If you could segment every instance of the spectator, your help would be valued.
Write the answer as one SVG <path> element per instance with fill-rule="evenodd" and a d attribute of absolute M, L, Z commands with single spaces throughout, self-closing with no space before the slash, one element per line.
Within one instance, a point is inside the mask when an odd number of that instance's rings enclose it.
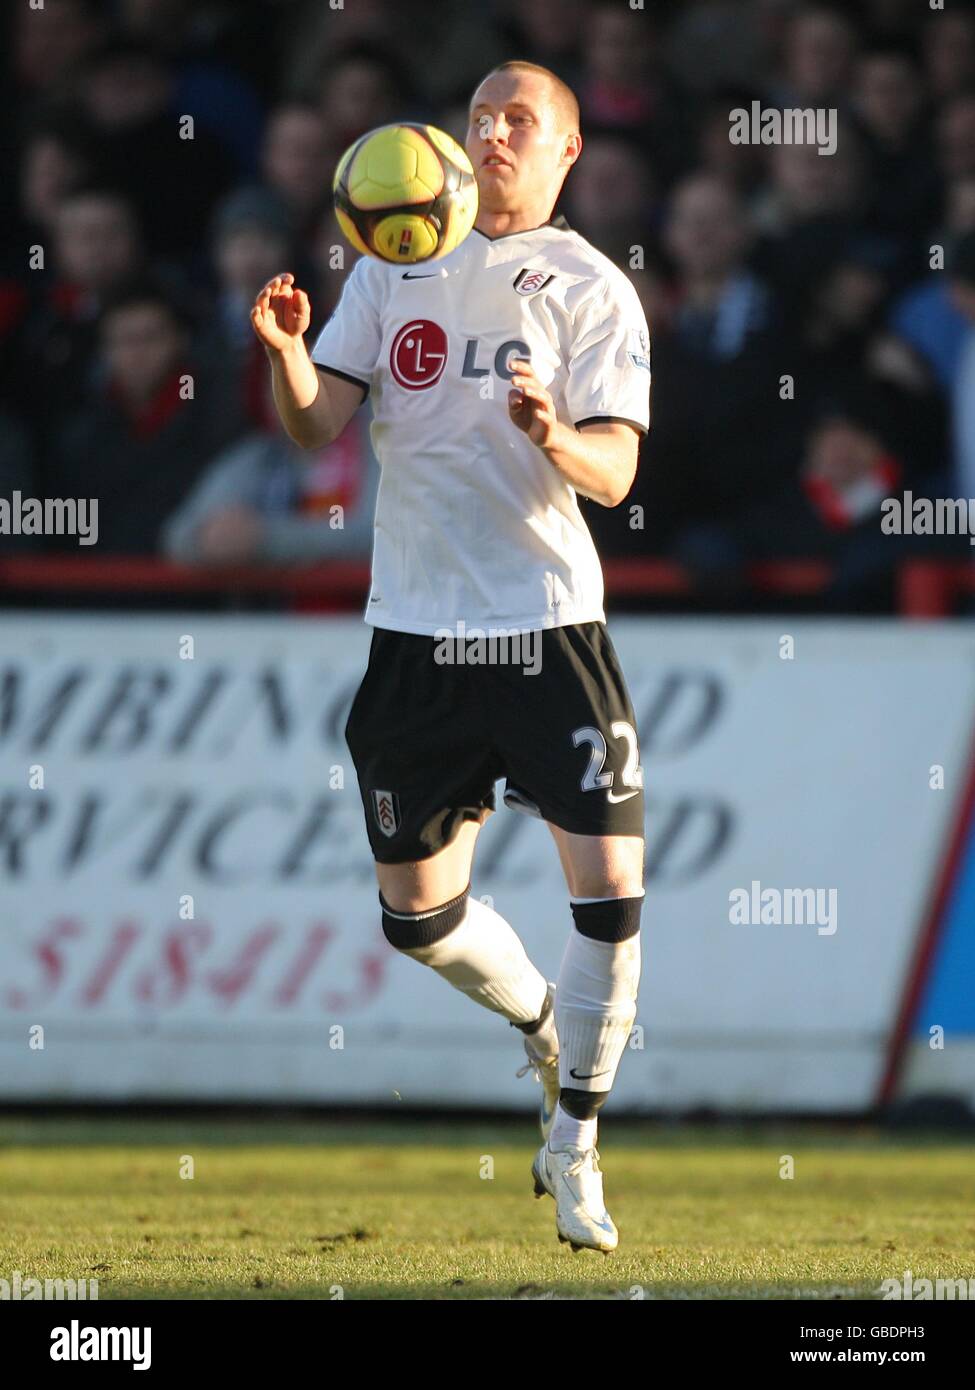
<path fill-rule="evenodd" d="M 922 122 L 923 92 L 919 68 L 910 51 L 899 47 L 871 48 L 858 60 L 854 77 L 854 107 L 864 133 L 872 186 L 868 212 L 871 229 L 897 239 L 905 255 L 916 252 L 922 236 L 934 223 L 940 211 L 941 186 L 933 162 L 933 153 Z"/>
<path fill-rule="evenodd" d="M 96 301 L 110 292 L 120 282 L 133 276 L 139 267 L 143 255 L 140 230 L 133 205 L 117 188 L 102 184 L 93 184 L 74 189 L 60 200 L 55 221 L 55 264 L 63 284 Z"/>
<path fill-rule="evenodd" d="M 148 281 L 124 289 L 104 308 L 99 325 L 99 348 L 104 361 L 104 387 L 93 402 L 62 426 L 49 461 L 45 483 L 48 496 L 99 497 L 99 544 L 103 553 L 146 554 L 156 551 L 161 523 L 171 514 L 205 467 L 240 429 L 225 383 L 203 364 L 193 360 L 189 319 L 169 293 Z"/>
<path fill-rule="evenodd" d="M 948 276 L 957 244 L 967 232 L 975 232 L 975 176 L 956 181 L 950 188 L 947 202 L 948 218 L 946 226 L 937 236 L 937 245 L 945 253 L 947 268 L 929 269 L 920 282 L 906 291 L 893 304 L 888 315 L 888 327 L 895 342 L 910 352 L 918 365 L 946 392 L 950 392 L 957 375 L 960 358 L 967 331 L 967 321 L 953 300 Z M 904 368 L 913 375 L 910 360 Z"/>
<path fill-rule="evenodd" d="M 573 172 L 567 203 L 568 219 L 573 227 L 606 254 L 626 263 L 632 245 L 645 246 L 653 219 L 654 197 L 650 169 L 639 145 L 620 136 L 596 135 L 586 141 L 586 157 Z"/>
<path fill-rule="evenodd" d="M 289 212 L 293 226 L 304 243 L 312 236 L 324 210 L 331 204 L 331 151 L 328 132 L 320 108 L 310 103 L 290 102 L 272 110 L 265 132 L 261 154 L 261 171 L 266 185 L 278 196 Z"/>
<path fill-rule="evenodd" d="M 807 222 L 837 217 L 849 222 L 857 211 L 863 158 L 858 139 L 849 125 L 841 124 L 837 132 L 837 147 L 833 156 L 823 157 L 813 144 L 782 144 L 774 147 L 771 154 L 769 200 L 759 219 L 774 235 L 787 235 L 790 230 Z"/>
<path fill-rule="evenodd" d="M 45 276 L 23 339 L 19 376 L 20 392 L 34 418 L 44 429 L 63 414 L 78 409 L 94 385 L 96 324 L 105 300 L 144 268 L 144 255 L 141 234 L 133 207 L 122 191 L 106 185 L 83 185 L 61 198 L 54 225 L 53 266 Z"/>
<path fill-rule="evenodd" d="M 223 358 L 239 383 L 242 407 L 249 421 L 262 427 L 266 424 L 263 384 L 268 372 L 267 358 L 250 325 L 250 310 L 259 288 L 287 265 L 299 271 L 299 279 L 306 277 L 306 269 L 294 261 L 292 226 L 286 207 L 272 191 L 252 186 L 233 193 L 220 205 L 214 224 L 213 259 L 217 274 L 217 291 L 214 312 L 204 341 L 208 354 Z"/>
<path fill-rule="evenodd" d="M 938 158 L 943 177 L 948 181 L 975 176 L 975 90 L 959 94 L 949 99 L 941 109 L 937 124 Z"/>
<path fill-rule="evenodd" d="M 912 549 L 952 551 L 952 543 L 885 534 L 880 527 L 883 499 L 909 490 L 919 497 L 939 495 L 940 481 L 935 464 L 942 464 L 944 439 L 937 442 L 935 454 L 919 455 L 909 409 L 904 408 L 897 395 L 862 381 L 849 383 L 839 392 L 823 392 L 815 404 L 798 471 L 767 502 L 739 520 L 739 538 L 743 550 L 757 557 L 778 558 L 797 554 L 830 560 L 835 571 L 821 606 L 889 611 L 893 603 L 893 575 L 898 561 Z"/>
<path fill-rule="evenodd" d="M 919 486 L 949 471 L 972 477 L 972 281 L 961 247 L 975 228 L 975 5 L 956 0 L 939 12 L 910 0 L 704 0 L 638 9 L 622 0 L 499 0 L 479 8 L 458 0 L 412 11 L 378 0 L 333 9 L 319 1 L 48 0 L 37 9 L 23 1 L 11 23 L 14 103 L 4 149 L 17 186 L 0 217 L 0 483 L 32 467 L 38 487 L 60 477 L 85 496 L 105 487 L 103 545 L 152 551 L 167 516 L 191 559 L 336 554 L 361 544 L 371 503 L 349 503 L 342 533 L 308 518 L 356 480 L 361 421 L 334 452 L 301 465 L 284 438 L 268 435 L 267 361 L 249 328 L 249 306 L 261 282 L 286 267 L 309 286 L 317 333 L 357 257 L 335 225 L 329 186 L 337 158 L 355 137 L 387 120 L 432 119 L 463 141 L 471 86 L 494 63 L 519 55 L 545 63 L 577 87 L 583 106 L 584 155 L 565 188 L 567 219 L 628 272 L 651 321 L 655 418 L 630 503 L 643 505 L 646 530 L 630 529 L 630 509 L 585 508 L 607 554 L 663 549 L 727 584 L 746 556 L 810 552 L 871 568 L 874 599 L 890 581 L 891 537 L 873 557 L 873 514 L 839 525 L 824 512 L 865 497 L 876 481 L 870 460 L 892 457 Z M 757 99 L 767 105 L 840 108 L 837 151 L 730 143 L 729 111 Z M 194 337 L 161 277 L 197 285 L 205 330 Z M 173 399 L 173 381 L 193 375 L 193 400 Z M 140 277 L 142 303 L 123 302 L 131 276 Z M 780 378 L 793 378 L 796 399 L 782 401 Z"/>
<path fill-rule="evenodd" d="M 42 8 L 26 5 L 17 7 L 13 39 L 13 60 L 15 77 L 27 99 L 50 95 L 64 90 L 76 75 L 84 59 L 94 49 L 102 33 L 101 6 L 94 0 L 47 0 Z"/>
<path fill-rule="evenodd" d="M 332 147 L 331 166 L 353 141 L 372 128 L 409 117 L 404 70 L 380 44 L 361 43 L 347 50 L 324 65 L 318 83 L 318 103 Z"/>
<path fill-rule="evenodd" d="M 201 125 L 186 126 L 186 115 L 174 108 L 172 75 L 166 60 L 152 49 L 133 41 L 113 40 L 92 56 L 85 65 L 80 86 L 83 108 L 97 139 L 100 158 L 108 176 L 126 188 L 140 214 L 149 247 L 154 253 L 190 260 L 200 247 L 200 228 L 206 225 L 218 199 L 234 178 L 223 148 Z"/>
<path fill-rule="evenodd" d="M 317 451 L 306 451 L 294 444 L 279 424 L 270 398 L 265 409 L 275 422 L 267 431 L 250 433 L 228 447 L 211 463 L 188 497 L 167 521 L 162 533 L 163 550 L 174 560 L 203 566 L 230 563 L 296 563 L 335 558 L 366 560 L 370 557 L 379 468 L 369 444 L 369 411 L 361 408 L 334 442 Z"/>
<path fill-rule="evenodd" d="M 254 177 L 264 114 L 254 86 L 260 84 L 270 66 L 267 62 L 268 28 L 261 6 L 239 5 L 232 7 L 207 6 L 203 15 L 196 17 L 201 7 L 192 0 L 115 0 L 114 6 L 121 37 L 165 55 L 171 67 L 171 108 L 178 113 L 193 113 L 195 120 L 221 143 L 242 176 Z"/>
<path fill-rule="evenodd" d="M 773 104 L 785 107 L 829 107 L 844 105 L 850 86 L 852 68 L 857 46 L 856 33 L 846 14 L 833 7 L 810 5 L 798 10 L 789 25 L 786 37 L 783 79 Z"/>
<path fill-rule="evenodd" d="M 847 251 L 813 290 L 803 333 L 799 371 L 801 379 L 814 382 L 821 393 L 850 396 L 867 390 L 893 397 L 889 387 L 895 388 L 900 406 L 909 408 L 901 428 L 910 428 L 912 456 L 920 460 L 944 456 L 943 399 L 930 375 L 894 355 L 884 323 L 895 262 L 888 247 L 865 236 L 853 241 Z"/>
<path fill-rule="evenodd" d="M 610 0 L 598 0 L 590 12 L 579 91 L 584 132 L 592 136 L 597 131 L 630 132 L 641 142 L 659 186 L 667 187 L 679 168 L 682 154 L 687 145 L 687 125 L 680 94 L 666 76 L 662 66 L 654 20 L 645 12 L 635 12 Z"/>
<path fill-rule="evenodd" d="M 803 355 L 802 374 L 820 383 L 860 371 L 868 356 L 873 339 L 883 328 L 884 313 L 896 264 L 896 255 L 886 243 L 864 235 L 854 237 L 820 279 L 812 283 L 800 343 Z"/>
<path fill-rule="evenodd" d="M 760 265 L 782 301 L 783 314 L 792 322 L 803 321 L 812 285 L 822 280 L 859 231 L 864 198 L 863 153 L 851 126 L 840 122 L 837 132 L 837 147 L 833 156 L 822 157 L 814 145 L 780 145 L 773 148 L 771 160 L 772 181 L 764 207 L 758 210 L 757 220 L 767 233 L 756 249 L 756 264 Z"/>
<path fill-rule="evenodd" d="M 50 240 L 56 233 L 57 219 L 63 199 L 90 179 L 93 169 L 92 151 L 83 134 L 66 118 L 48 118 L 32 126 L 23 143 L 19 167 L 19 209 L 24 232 L 29 238 Z"/>
<path fill-rule="evenodd" d="M 970 4 L 953 3 L 927 16 L 923 33 L 923 56 L 929 94 L 934 103 L 940 103 L 970 89 L 975 82 L 975 12 Z"/>
<path fill-rule="evenodd" d="M 660 94 L 659 66 L 651 23 L 644 14 L 637 14 L 614 4 L 597 4 L 591 14 L 584 59 L 580 96 L 583 118 L 599 128 L 642 130 L 649 127 L 657 110 Z"/>
<path fill-rule="evenodd" d="M 380 54 L 384 64 L 389 54 L 395 55 L 397 71 L 393 81 L 398 86 L 408 72 L 410 56 L 419 48 L 419 62 L 424 74 L 430 72 L 430 50 L 451 29 L 450 18 L 439 6 L 434 20 L 424 23 L 424 9 L 390 5 L 388 0 L 359 0 L 339 8 L 321 4 L 319 0 L 299 0 L 298 15 L 288 14 L 282 37 L 283 58 L 280 71 L 288 74 L 289 86 L 286 96 L 298 94 L 319 96 L 323 74 L 340 65 L 345 55 Z"/>
<path fill-rule="evenodd" d="M 42 247 L 49 251 L 55 238 L 58 211 L 63 198 L 81 184 L 90 169 L 89 151 L 67 121 L 49 118 L 30 125 L 18 153 L 19 203 L 8 211 L 11 224 L 3 239 L 10 252 L 4 253 L 0 275 L 0 379 L 4 381 L 3 395 L 13 405 L 23 409 L 23 363 L 20 355 L 37 274 L 23 254 L 23 247 Z"/>
<path fill-rule="evenodd" d="M 574 88 L 581 76 L 580 60 L 586 41 L 589 12 L 584 0 L 505 0 L 501 31 L 507 56 L 516 53 L 551 69 Z"/>
<path fill-rule="evenodd" d="M 668 325 L 658 325 L 652 352 L 654 371 L 654 422 L 631 501 L 644 507 L 646 535 L 623 532 L 625 508 L 610 514 L 615 535 L 600 527 L 607 549 L 637 548 L 648 541 L 701 570 L 723 567 L 733 517 L 752 502 L 765 498 L 777 480 L 777 437 L 792 406 L 780 402 L 778 375 L 789 370 L 769 289 L 747 267 L 749 232 L 740 200 L 727 185 L 709 175 L 695 173 L 675 188 L 664 230 L 665 244 L 676 266 L 675 299 Z"/>
<path fill-rule="evenodd" d="M 758 190 L 765 172 L 767 150 L 759 145 L 732 142 L 730 138 L 730 112 L 740 109 L 749 110 L 752 96 L 748 91 L 728 89 L 701 103 L 696 148 L 697 164 L 701 170 L 726 181 L 751 202 Z"/>
<path fill-rule="evenodd" d="M 768 293 L 744 266 L 750 235 L 741 202 L 732 190 L 711 175 L 691 175 L 674 190 L 665 229 L 665 244 L 677 267 L 678 308 L 675 317 L 675 334 L 702 357 L 719 358 L 738 355 L 752 326 L 767 319 L 769 308 Z"/>
<path fill-rule="evenodd" d="M 292 258 L 292 224 L 283 202 L 271 191 L 251 186 L 231 193 L 218 208 L 213 231 L 213 255 L 218 281 L 217 315 L 224 340 L 236 346 L 247 345 L 250 334 L 249 314 L 256 292 L 265 282 Z"/>

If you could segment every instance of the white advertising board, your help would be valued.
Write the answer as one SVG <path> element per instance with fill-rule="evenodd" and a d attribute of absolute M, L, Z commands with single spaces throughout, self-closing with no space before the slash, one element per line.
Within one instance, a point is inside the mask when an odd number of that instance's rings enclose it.
<path fill-rule="evenodd" d="M 15 615 L 0 616 L 0 1100 L 216 1100 L 529 1107 L 538 1101 L 534 1082 L 514 1076 L 523 1059 L 519 1034 L 386 944 L 355 778 L 341 730 L 366 661 L 370 631 L 355 618 Z M 643 919 L 643 974 L 637 1027 L 619 1073 L 613 1109 L 857 1110 L 873 1101 L 933 874 L 947 834 L 975 707 L 975 638 L 963 627 L 867 622 L 619 618 L 611 626 L 637 711 L 647 789 L 648 882 Z M 542 824 L 502 807 L 482 831 L 472 885 L 514 924 L 542 972 L 555 979 L 572 918 L 553 843 Z M 732 894 L 817 889 L 826 916 L 801 924 L 732 921 Z M 946 768 L 946 790 L 930 788 L 931 765 Z M 794 638 L 794 656 L 783 656 L 782 635 Z"/>

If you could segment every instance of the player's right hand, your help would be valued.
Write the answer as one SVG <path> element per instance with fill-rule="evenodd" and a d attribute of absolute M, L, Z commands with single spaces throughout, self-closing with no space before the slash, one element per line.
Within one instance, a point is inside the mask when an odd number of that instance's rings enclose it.
<path fill-rule="evenodd" d="M 311 315 L 310 304 L 307 294 L 295 286 L 293 274 L 285 273 L 270 280 L 258 294 L 251 312 L 251 322 L 258 337 L 268 349 L 282 351 L 296 344 L 308 329 Z"/>

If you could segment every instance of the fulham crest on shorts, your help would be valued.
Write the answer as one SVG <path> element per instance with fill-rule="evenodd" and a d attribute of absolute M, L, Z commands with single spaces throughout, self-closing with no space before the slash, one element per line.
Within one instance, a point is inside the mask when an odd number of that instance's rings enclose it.
<path fill-rule="evenodd" d="M 372 790 L 374 816 L 380 829 L 387 837 L 392 837 L 400 827 L 401 821 L 398 798 L 394 793 L 384 790 Z"/>

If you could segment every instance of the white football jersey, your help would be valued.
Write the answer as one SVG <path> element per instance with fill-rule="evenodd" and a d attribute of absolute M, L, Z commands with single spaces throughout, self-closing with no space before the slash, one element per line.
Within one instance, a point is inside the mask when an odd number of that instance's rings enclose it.
<path fill-rule="evenodd" d="M 649 427 L 649 332 L 638 296 L 623 272 L 560 219 L 535 229 L 491 238 L 475 230 L 444 259 L 405 267 L 363 256 L 348 277 L 339 304 L 314 345 L 312 360 L 328 372 L 360 383 L 372 394 L 372 444 L 381 466 L 367 622 L 383 628 L 427 635 L 464 628 L 533 630 L 604 619 L 600 562 L 573 489 L 534 443 L 510 421 L 507 403 L 511 358 L 527 357 L 567 425 L 623 419 L 645 434 Z"/>

